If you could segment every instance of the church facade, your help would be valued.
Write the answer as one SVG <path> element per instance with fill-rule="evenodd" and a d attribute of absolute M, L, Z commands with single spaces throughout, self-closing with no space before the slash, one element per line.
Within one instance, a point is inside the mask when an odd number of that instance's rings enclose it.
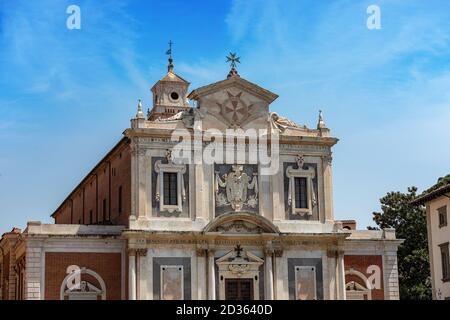
<path fill-rule="evenodd" d="M 67 197 L 52 215 L 54 225 L 31 220 L 24 231 L 16 228 L 2 236 L 0 243 L 0 299 L 135 299 L 188 300 L 289 299 L 293 300 L 336 299 L 398 299 L 397 249 L 401 242 L 392 229 L 369 231 L 356 230 L 356 224 L 353 220 L 339 221 L 334 219 L 332 184 L 332 147 L 339 141 L 331 135 L 320 113 L 316 129 L 307 128 L 269 110 L 277 95 L 241 77 L 233 64 L 227 79 L 189 91 L 189 83 L 174 72 L 173 59 L 169 59 L 168 73 L 152 87 L 152 109 L 145 115 L 139 101 L 136 115 L 121 140 L 92 170 Z"/>

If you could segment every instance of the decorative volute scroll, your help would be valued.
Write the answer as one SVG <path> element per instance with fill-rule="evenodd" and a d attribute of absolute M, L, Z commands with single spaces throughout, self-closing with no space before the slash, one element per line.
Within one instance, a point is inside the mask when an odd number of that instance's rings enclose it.
<path fill-rule="evenodd" d="M 288 194 L 288 203 L 291 208 L 291 213 L 296 214 L 312 216 L 313 207 L 317 206 L 317 202 L 314 190 L 312 181 L 315 176 L 315 172 L 314 168 L 309 167 L 305 168 L 305 163 L 304 156 L 300 154 L 296 155 L 297 168 L 295 169 L 290 165 L 286 170 L 286 175 L 289 179 Z M 307 200 L 308 208 L 297 208 L 295 202 L 295 179 L 300 177 L 307 179 Z"/>
<path fill-rule="evenodd" d="M 243 171 L 243 165 L 233 165 L 231 172 L 220 177 L 218 172 L 216 172 L 215 179 L 215 187 L 216 205 L 220 207 L 221 206 L 231 205 L 232 209 L 236 212 L 242 211 L 244 205 L 247 205 L 252 208 L 256 208 L 258 204 L 258 186 L 257 173 L 253 173 L 253 179 Z M 254 189 L 254 195 L 248 197 L 246 192 L 250 189 Z M 221 192 L 220 188 L 224 188 L 225 192 Z"/>
<path fill-rule="evenodd" d="M 155 162 L 155 172 L 157 173 L 156 186 L 156 194 L 155 199 L 160 205 L 160 211 L 162 212 L 166 211 L 170 213 L 175 212 L 181 212 L 183 204 L 186 200 L 186 193 L 184 181 L 184 174 L 186 171 L 186 164 L 178 164 L 174 163 L 172 154 L 171 150 L 167 150 L 166 155 L 167 163 L 164 164 L 159 160 Z M 177 205 L 165 205 L 163 197 L 164 195 L 164 188 L 163 183 L 164 173 L 177 173 Z"/>
<path fill-rule="evenodd" d="M 270 126 L 272 134 L 273 133 L 278 133 L 278 132 L 282 133 L 288 128 L 305 128 L 305 126 L 302 126 L 292 121 L 285 117 L 280 116 L 275 112 L 271 112 L 268 117 L 269 126 Z"/>

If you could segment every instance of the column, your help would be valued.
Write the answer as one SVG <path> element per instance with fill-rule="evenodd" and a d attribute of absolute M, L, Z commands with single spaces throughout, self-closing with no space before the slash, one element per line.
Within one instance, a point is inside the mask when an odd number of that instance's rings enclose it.
<path fill-rule="evenodd" d="M 16 262 L 16 257 L 15 252 L 13 248 L 10 248 L 10 257 L 9 266 L 5 266 L 10 269 L 9 270 L 8 286 L 8 290 L 7 294 L 8 300 L 16 300 L 16 274 L 14 266 L 15 266 Z"/>
<path fill-rule="evenodd" d="M 332 223 L 334 219 L 333 210 L 333 206 L 332 183 L 332 159 L 331 155 L 322 156 L 323 175 L 324 195 L 324 219 L 321 221 Z"/>
<path fill-rule="evenodd" d="M 214 250 L 208 250 L 208 296 L 209 300 L 216 300 L 216 294 L 215 275 L 215 267 L 214 254 Z"/>
<path fill-rule="evenodd" d="M 336 300 L 337 298 L 337 277 L 336 279 L 337 271 L 336 273 L 337 268 L 336 261 L 337 261 L 336 256 L 336 251 L 334 250 L 329 249 L 328 251 L 327 249 L 327 269 L 329 282 L 328 280 L 329 299 L 332 300 Z"/>
<path fill-rule="evenodd" d="M 136 300 L 136 253 L 134 249 L 129 249 L 129 275 L 128 282 L 129 294 L 128 296 L 129 300 Z"/>
<path fill-rule="evenodd" d="M 273 264 L 272 260 L 273 250 L 266 250 L 265 263 L 265 295 L 267 296 L 263 297 L 267 300 L 273 300 L 274 298 L 273 277 Z"/>
<path fill-rule="evenodd" d="M 197 287 L 198 295 L 197 293 L 198 300 L 205 300 L 208 298 L 207 295 L 207 283 L 205 275 L 207 271 L 206 268 L 206 250 L 204 249 L 197 249 Z"/>
<path fill-rule="evenodd" d="M 337 299 L 340 300 L 346 300 L 345 279 L 344 255 L 344 251 L 340 250 L 337 251 L 336 262 L 337 266 L 336 271 L 337 272 L 336 277 Z"/>
<path fill-rule="evenodd" d="M 142 300 L 146 300 L 147 298 L 147 279 L 148 275 L 147 268 L 147 261 L 146 257 L 147 253 L 147 249 L 138 249 L 137 251 L 138 269 L 137 293 L 137 299 Z"/>

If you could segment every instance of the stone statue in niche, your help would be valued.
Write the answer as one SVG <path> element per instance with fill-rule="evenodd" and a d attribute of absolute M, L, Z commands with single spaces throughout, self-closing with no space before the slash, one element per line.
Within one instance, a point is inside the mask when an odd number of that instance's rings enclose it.
<path fill-rule="evenodd" d="M 243 171 L 243 165 L 233 165 L 231 172 L 220 177 L 218 172 L 216 172 L 215 187 L 216 203 L 217 207 L 230 205 L 235 212 L 241 211 L 244 205 L 247 205 L 252 208 L 256 208 L 258 201 L 258 187 L 257 174 L 253 173 L 253 179 Z M 247 192 L 250 188 L 254 190 L 254 194 L 247 198 Z M 225 193 L 221 192 L 220 188 L 225 188 Z"/>

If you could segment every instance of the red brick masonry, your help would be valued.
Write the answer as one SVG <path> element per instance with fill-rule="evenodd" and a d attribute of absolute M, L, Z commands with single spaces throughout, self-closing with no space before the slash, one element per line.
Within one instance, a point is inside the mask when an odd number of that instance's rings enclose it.
<path fill-rule="evenodd" d="M 57 252 L 53 253 L 46 252 L 45 256 L 45 299 L 52 300 L 59 300 L 61 286 L 64 279 L 67 275 L 66 271 L 68 266 L 72 265 L 76 265 L 81 268 L 85 267 L 94 271 L 100 275 L 104 281 L 106 286 L 106 300 L 121 300 L 121 253 L 88 253 L 90 252 L 61 253 Z"/>
<path fill-rule="evenodd" d="M 384 298 L 383 268 L 382 261 L 382 256 L 376 255 L 346 255 L 344 258 L 345 269 L 346 271 L 352 268 L 357 271 L 361 272 L 363 274 L 368 278 L 372 275 L 367 272 L 367 268 L 371 265 L 375 265 L 379 266 L 381 271 L 380 276 L 381 289 L 372 289 L 372 300 L 383 300 Z M 352 275 L 345 275 L 345 282 L 347 283 L 351 281 L 354 281 L 364 286 L 366 286 L 359 276 Z"/>

